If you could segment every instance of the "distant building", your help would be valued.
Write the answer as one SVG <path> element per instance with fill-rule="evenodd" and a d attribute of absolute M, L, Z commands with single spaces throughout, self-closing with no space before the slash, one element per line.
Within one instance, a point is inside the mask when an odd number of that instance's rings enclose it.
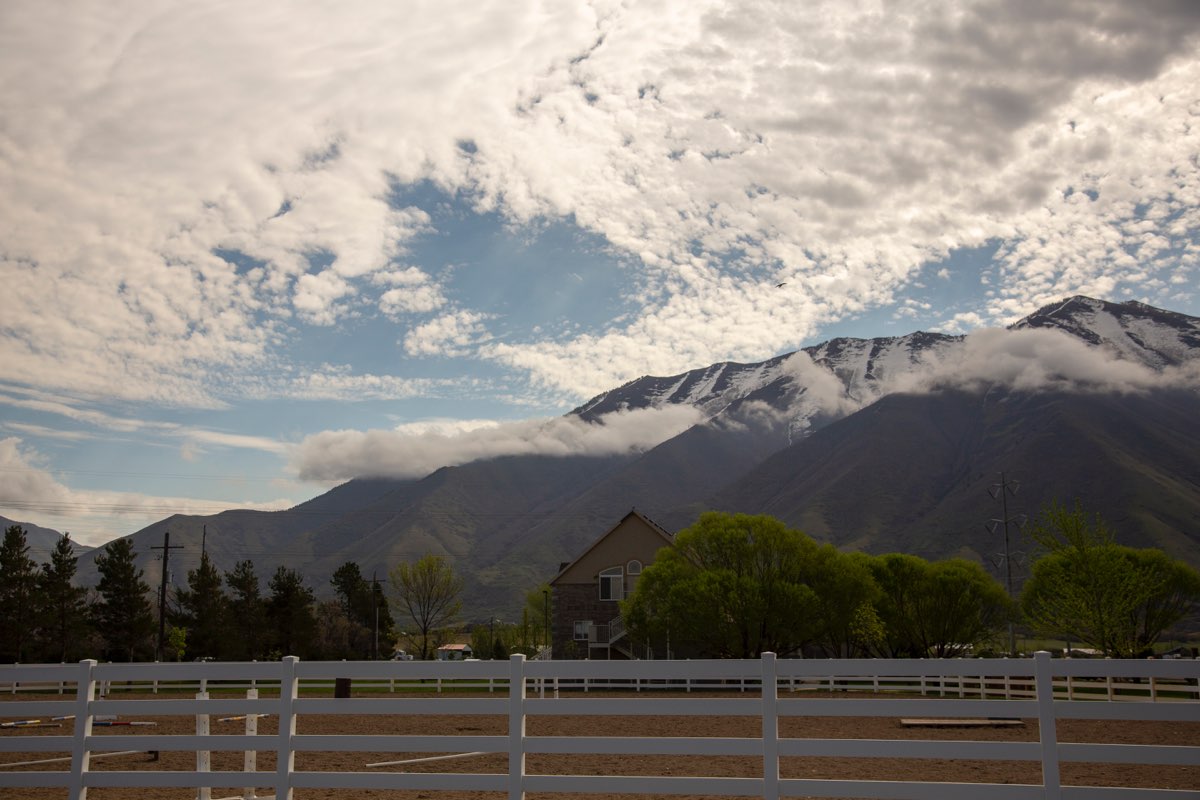
<path fill-rule="evenodd" d="M 673 542 L 670 533 L 636 510 L 632 510 L 611 529 L 600 537 L 574 560 L 564 565 L 557 576 L 550 581 L 553 601 L 552 638 L 553 659 L 629 659 L 655 656 L 630 642 L 620 615 L 619 602 L 632 593 L 643 570 L 653 562 L 659 550 Z"/>
<path fill-rule="evenodd" d="M 470 644 L 446 644 L 437 648 L 436 655 L 437 660 L 442 661 L 459 661 L 471 658 L 473 652 Z"/>

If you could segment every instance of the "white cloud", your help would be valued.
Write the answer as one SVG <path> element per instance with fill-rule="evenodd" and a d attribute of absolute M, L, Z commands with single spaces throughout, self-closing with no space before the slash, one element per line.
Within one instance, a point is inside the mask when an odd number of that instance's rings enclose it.
<path fill-rule="evenodd" d="M 302 480 L 339 481 L 357 477 L 420 478 L 441 467 L 462 464 L 481 459 L 518 455 L 576 456 L 581 455 L 610 455 L 648 449 L 701 421 L 700 413 L 693 408 L 676 406 L 662 409 L 642 409 L 611 414 L 592 424 L 574 416 L 487 425 L 479 423 L 467 430 L 435 425 L 396 430 L 326 431 L 306 437 L 298 446 L 291 465 Z"/>
<path fill-rule="evenodd" d="M 1157 370 L 1123 358 L 1103 347 L 1092 346 L 1061 331 L 1041 329 L 1008 330 L 1002 329 L 981 329 L 968 334 L 960 345 L 943 348 L 931 354 L 912 372 L 891 374 L 880 389 L 883 394 L 898 392 L 924 392 L 950 388 L 981 390 L 995 385 L 1021 391 L 1141 392 L 1155 387 L 1200 387 L 1200 358 L 1180 366 Z"/>
<path fill-rule="evenodd" d="M 95 546 L 131 532 L 171 514 L 213 514 L 233 508 L 277 510 L 293 506 L 294 501 L 278 500 L 266 502 L 219 501 L 180 497 L 156 496 L 130 492 L 84 490 L 70 488 L 43 467 L 43 455 L 22 446 L 20 438 L 0 438 L 0 472 L 4 477 L 0 493 L 0 514 L 20 521 L 36 515 L 38 524 L 71 533 L 74 540 L 86 545 Z"/>
<path fill-rule="evenodd" d="M 413 328 L 404 338 L 403 347 L 406 354 L 413 356 L 432 356 L 436 355 L 451 356 L 468 354 L 472 348 L 490 338 L 483 323 L 489 316 L 469 311 L 455 311 L 441 316 Z"/>
<path fill-rule="evenodd" d="M 997 296 L 965 310 L 989 322 L 1011 319 L 1052 298 L 1083 292 L 1112 296 L 1140 286 L 1165 299 L 1181 266 L 1194 271 L 1200 216 L 1200 128 L 1191 122 L 1200 79 L 1194 44 L 1200 22 L 1187 4 L 1097 0 L 1015 5 L 999 0 L 880 8 L 870 0 L 787 5 L 678 0 L 656 4 L 512 2 L 499 5 L 287 2 L 161 4 L 135 1 L 98 14 L 90 6 L 13 0 L 0 13 L 0 126 L 0 277 L 9 296 L 0 347 L 0 380 L 94 397 L 186 406 L 218 406 L 245 387 L 230 376 L 255 377 L 286 361 L 291 324 L 326 326 L 373 308 L 392 318 L 454 310 L 415 326 L 403 342 L 406 354 L 485 358 L 526 373 L 539 385 L 582 397 L 643 373 L 665 374 L 723 359 L 756 359 L 794 346 L 829 322 L 893 301 L 929 261 L 957 248 L 1001 243 Z M 452 287 L 431 281 L 388 283 L 415 237 L 432 232 L 428 209 L 395 206 L 396 189 L 425 181 L 515 225 L 569 218 L 640 261 L 632 315 L 567 339 L 494 342 L 482 332 L 483 311 L 459 302 Z"/>

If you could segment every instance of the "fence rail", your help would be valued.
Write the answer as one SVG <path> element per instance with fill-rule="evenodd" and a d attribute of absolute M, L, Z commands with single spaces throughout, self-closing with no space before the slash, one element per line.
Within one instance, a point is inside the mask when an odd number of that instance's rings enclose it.
<path fill-rule="evenodd" d="M 1200 766 L 1200 742 L 1180 742 L 1171 746 L 1058 742 L 1055 721 L 1069 719 L 1200 723 L 1200 661 L 1053 660 L 1043 652 L 1031 659 L 929 660 L 779 660 L 769 653 L 752 660 L 644 661 L 527 661 L 519 655 L 506 662 L 302 662 L 297 659 L 257 663 L 20 665 L 0 667 L 0 682 L 14 694 L 0 709 L 0 788 L 61 787 L 72 800 L 84 800 L 90 787 L 190 787 L 204 800 L 218 787 L 235 788 L 247 799 L 264 786 L 285 800 L 298 788 L 500 792 L 515 800 L 529 792 L 667 794 L 756 797 L 958 798 L 969 792 L 980 798 L 1200 798 L 1200 791 L 1062 786 L 1059 775 L 1063 761 Z M 1030 762 L 1041 768 L 1041 783 L 1021 784 L 841 780 L 781 777 L 780 759 L 796 757 L 996 760 Z M 780 720 L 791 717 L 1021 718 L 1037 721 L 1038 741 L 882 740 L 794 738 L 780 736 Z M 761 773 L 753 777 L 532 774 L 525 768 L 527 754 L 737 756 L 761 759 Z M 762 721 L 759 736 L 532 736 L 525 733 L 528 719 L 555 717 L 595 718 L 601 731 L 605 717 L 754 717 Z M 498 735 L 333 735 L 296 732 L 299 716 L 388 715 L 477 715 L 507 718 L 507 733 Z M 146 770 L 92 769 L 91 759 L 144 751 L 196 753 L 196 770 Z M 421 753 L 425 756 L 367 765 L 360 771 L 297 770 L 297 753 Z M 508 771 L 433 773 L 367 770 L 368 766 L 468 758 L 486 753 L 506 756 Z M 164 735 L 131 726 L 129 735 L 103 736 L 93 730 L 122 716 L 196 717 L 195 735 Z M 219 750 L 246 753 L 242 771 L 212 771 L 208 754 Z M 328 697 L 336 679 L 352 679 L 355 692 L 372 692 L 374 697 Z M 211 733 L 212 717 L 246 722 L 242 734 Z M 274 772 L 256 772 L 253 753 L 275 752 Z M 277 718 L 278 734 L 257 736 L 259 715 Z M 26 729 L 53 719 L 72 732 L 61 735 Z M 53 758 L 63 769 L 20 769 Z M 248 688 L 249 697 L 232 696 L 233 687 Z M 121 696 L 130 688 L 158 695 Z"/>

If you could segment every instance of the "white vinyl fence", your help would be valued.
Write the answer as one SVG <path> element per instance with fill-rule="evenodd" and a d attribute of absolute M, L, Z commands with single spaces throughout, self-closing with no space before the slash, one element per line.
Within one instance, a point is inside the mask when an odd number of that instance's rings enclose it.
<path fill-rule="evenodd" d="M 263 786 L 284 800 L 296 789 L 386 789 L 454 792 L 491 790 L 517 800 L 532 792 L 759 797 L 960 798 L 1007 800 L 1039 798 L 1200 800 L 1200 791 L 1060 786 L 1061 762 L 1199 765 L 1200 743 L 1185 740 L 1171 746 L 1061 743 L 1056 738 L 1056 720 L 1075 719 L 1200 723 L 1200 662 L 1193 660 L 1053 660 L 1044 652 L 1031 659 L 895 660 L 780 660 L 769 653 L 752 660 L 641 661 L 528 661 L 518 654 L 506 662 L 302 662 L 294 657 L 263 663 L 21 665 L 0 667 L 0 687 L 14 696 L 0 705 L 0 764 L 0 788 L 61 787 L 72 800 L 85 800 L 89 787 L 185 787 L 203 800 L 219 787 L 250 799 Z M 1042 781 L 1035 785 L 782 778 L 780 758 L 815 757 L 1028 761 L 1040 766 Z M 789 717 L 910 717 L 948 720 L 1017 718 L 1037 721 L 1038 741 L 887 740 L 782 738 L 779 720 Z M 525 767 L 528 754 L 614 754 L 754 757 L 763 767 L 756 777 L 530 774 Z M 752 717 L 761 720 L 761 735 L 751 737 L 530 736 L 526 720 L 541 716 L 596 717 L 595 730 L 606 730 L 602 718 L 615 716 Z M 492 715 L 508 719 L 506 735 L 298 735 L 298 716 L 353 715 Z M 391 761 L 351 771 L 303 771 L 295 768 L 296 753 L 436 753 L 425 761 L 498 753 L 507 756 L 507 772 L 398 772 Z M 196 753 L 195 770 L 117 770 L 120 757 L 153 751 Z M 195 716 L 196 734 L 166 735 L 135 725 L 138 718 Z M 211 771 L 210 751 L 245 752 L 242 771 Z M 246 721 L 242 734 L 212 733 L 208 722 L 213 718 Z M 353 692 L 371 697 L 329 697 L 335 679 L 353 681 Z M 259 714 L 278 718 L 278 734 L 255 736 Z M 275 752 L 275 771 L 256 772 L 254 753 Z M 95 725 L 130 724 L 128 736 L 95 735 Z M 29 729 L 41 725 L 62 725 L 63 735 Z M 108 757 L 104 770 L 92 770 L 92 761 Z M 230 696 L 235 687 L 250 697 Z"/>

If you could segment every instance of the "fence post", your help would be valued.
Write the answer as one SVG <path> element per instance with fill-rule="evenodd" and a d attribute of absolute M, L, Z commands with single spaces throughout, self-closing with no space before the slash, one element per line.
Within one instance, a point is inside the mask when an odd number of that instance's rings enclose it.
<path fill-rule="evenodd" d="M 772 652 L 763 652 L 761 658 L 762 735 L 763 747 L 763 792 L 762 796 L 764 800 L 778 800 L 780 771 L 779 764 L 778 697 L 778 685 L 776 654 Z"/>
<path fill-rule="evenodd" d="M 1060 775 L 1057 745 L 1052 668 L 1050 652 L 1038 651 L 1034 657 L 1036 695 L 1038 707 L 1039 735 L 1041 747 L 1044 796 L 1047 800 L 1059 800 L 1061 796 Z"/>
<path fill-rule="evenodd" d="M 74 736 L 71 763 L 71 773 L 68 794 L 70 800 L 86 800 L 87 792 L 84 780 L 90 765 L 90 752 L 87 748 L 86 739 L 92 735 L 93 719 L 90 703 L 95 699 L 96 685 L 93 672 L 97 662 L 90 659 L 80 662 L 80 673 L 76 683 L 76 706 Z"/>
<path fill-rule="evenodd" d="M 196 772 L 201 773 L 210 773 L 211 761 L 211 753 L 208 749 L 202 750 L 196 749 Z M 210 715 L 206 713 L 197 713 L 195 722 L 196 736 L 210 736 Z M 197 800 L 211 800 L 211 787 L 206 787 L 197 788 Z M 194 698 L 198 700 L 206 700 L 210 697 L 206 691 L 199 691 Z"/>
<path fill-rule="evenodd" d="M 525 794 L 523 789 L 525 770 L 525 745 L 526 723 L 524 709 L 526 690 L 524 674 L 525 658 L 524 654 L 517 653 L 510 656 L 508 749 L 509 761 L 509 785 L 508 796 L 509 800 L 524 800 Z"/>
<path fill-rule="evenodd" d="M 276 800 L 293 800 L 292 774 L 294 770 L 295 753 L 292 747 L 294 737 L 296 733 L 296 720 L 294 710 L 294 703 L 298 696 L 298 679 L 296 675 L 296 666 L 299 660 L 296 656 L 286 656 L 281 660 L 279 728 L 277 750 Z"/>
<path fill-rule="evenodd" d="M 243 772 L 252 774 L 257 771 L 257 751 L 253 750 L 244 750 Z M 257 736 L 257 729 L 258 715 L 247 713 L 245 720 L 245 734 L 248 738 Z M 254 784 L 243 788 L 242 800 L 255 800 L 256 796 Z M 254 700 L 258 698 L 258 692 L 256 688 L 247 689 L 246 696 L 248 700 Z"/>

